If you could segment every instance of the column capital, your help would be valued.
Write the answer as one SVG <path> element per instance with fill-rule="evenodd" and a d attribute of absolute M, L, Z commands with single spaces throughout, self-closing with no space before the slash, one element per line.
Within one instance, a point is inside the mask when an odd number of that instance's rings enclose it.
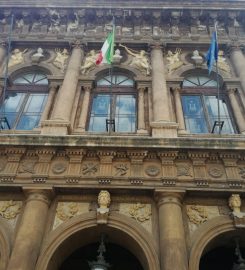
<path fill-rule="evenodd" d="M 84 49 L 85 46 L 86 45 L 79 40 L 77 39 L 73 41 L 72 41 L 70 45 L 71 45 L 72 48 L 79 48 Z"/>
<path fill-rule="evenodd" d="M 234 95 L 236 93 L 237 89 L 238 88 L 229 88 L 228 90 L 227 88 L 228 95 Z"/>
<path fill-rule="evenodd" d="M 156 189 L 155 192 L 154 196 L 159 208 L 162 204 L 176 204 L 180 206 L 182 205 L 182 201 L 184 197 L 185 193 L 185 190 L 166 190 Z"/>
<path fill-rule="evenodd" d="M 176 94 L 180 93 L 181 89 L 181 87 L 179 86 L 175 87 L 173 87 L 172 90 L 174 94 Z"/>
<path fill-rule="evenodd" d="M 27 199 L 27 203 L 29 201 L 40 201 L 47 204 L 48 205 L 50 204 L 52 199 L 54 195 L 53 189 L 51 188 L 44 188 L 46 189 L 39 188 L 27 187 L 23 187 L 23 191 Z"/>
<path fill-rule="evenodd" d="M 139 93 L 144 93 L 144 92 L 146 89 L 146 87 L 138 86 L 137 89 Z"/>
<path fill-rule="evenodd" d="M 82 88 L 85 92 L 90 92 L 92 90 L 92 86 L 87 85 L 83 85 Z"/>
<path fill-rule="evenodd" d="M 149 48 L 151 51 L 155 49 L 158 50 L 162 50 L 166 47 L 162 44 L 160 43 L 151 43 L 153 44 L 149 44 Z"/>
<path fill-rule="evenodd" d="M 8 44 L 6 41 L 0 41 L 0 48 L 2 48 L 6 49 Z"/>

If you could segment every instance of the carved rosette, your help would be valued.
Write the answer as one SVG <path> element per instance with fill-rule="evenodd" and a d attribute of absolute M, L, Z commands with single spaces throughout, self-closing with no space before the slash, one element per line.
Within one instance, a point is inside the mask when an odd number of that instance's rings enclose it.
<path fill-rule="evenodd" d="M 68 164 L 66 161 L 55 161 L 52 165 L 51 169 L 53 173 L 54 174 L 59 175 L 57 174 L 62 174 L 67 170 Z"/>

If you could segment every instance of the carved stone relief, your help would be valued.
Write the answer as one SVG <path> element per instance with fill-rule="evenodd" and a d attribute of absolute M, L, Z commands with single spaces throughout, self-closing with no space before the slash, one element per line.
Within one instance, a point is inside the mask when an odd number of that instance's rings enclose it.
<path fill-rule="evenodd" d="M 19 167 L 18 172 L 22 174 L 23 173 L 27 173 L 34 174 L 35 172 L 35 166 L 37 162 L 37 160 L 33 159 L 26 159 L 21 162 Z"/>
<path fill-rule="evenodd" d="M 22 202 L 20 201 L 15 201 L 9 200 L 11 201 L 0 201 L 0 216 L 7 220 L 8 223 L 13 227 L 15 227 L 16 222 L 19 214 L 21 210 L 22 204 Z"/>
<path fill-rule="evenodd" d="M 245 167 L 239 167 L 239 173 L 241 176 L 241 178 L 245 179 Z"/>
<path fill-rule="evenodd" d="M 90 162 L 83 164 L 81 171 L 82 175 L 91 176 L 95 176 L 97 173 L 99 168 L 99 164 L 94 162 Z"/>
<path fill-rule="evenodd" d="M 170 51 L 170 50 L 168 51 L 166 59 L 167 59 L 168 72 L 170 73 L 175 70 L 182 66 L 183 64 L 184 66 L 184 64 L 181 59 L 180 56 L 181 58 L 181 49 L 177 48 L 175 51 L 175 52 Z"/>
<path fill-rule="evenodd" d="M 190 233 L 192 233 L 202 224 L 213 218 L 221 215 L 219 211 L 219 207 L 217 206 L 210 206 L 192 205 L 187 205 L 186 207 L 186 211 L 188 218 L 188 225 Z"/>
<path fill-rule="evenodd" d="M 134 204 L 130 203 L 120 203 L 119 212 L 125 215 L 134 219 L 142 225 L 147 231 L 152 232 L 152 213 L 151 204 L 135 203 Z"/>
<path fill-rule="evenodd" d="M 18 48 L 14 49 L 11 53 L 11 57 L 10 55 L 8 66 L 9 68 L 14 66 L 20 64 L 24 63 L 24 55 L 27 51 L 27 49 L 26 49 L 22 51 L 19 49 Z"/>
<path fill-rule="evenodd" d="M 220 178 L 224 175 L 224 171 L 222 166 L 218 165 L 209 165 L 207 171 L 208 169 L 208 173 L 211 177 L 216 178 Z"/>
<path fill-rule="evenodd" d="M 53 229 L 55 229 L 61 224 L 69 220 L 74 217 L 87 212 L 89 211 L 89 203 L 83 202 L 59 202 L 56 209 L 56 213 L 53 226 Z"/>
<path fill-rule="evenodd" d="M 56 48 L 58 49 L 55 49 L 56 56 L 55 57 L 52 63 L 53 63 L 54 66 L 61 70 L 61 71 L 63 74 L 65 70 L 68 62 L 69 54 L 69 53 L 65 47 L 63 50 Z"/>
<path fill-rule="evenodd" d="M 145 173 L 149 176 L 154 177 L 159 175 L 160 173 L 160 168 L 156 166 L 152 165 L 148 166 L 145 168 Z"/>
<path fill-rule="evenodd" d="M 83 74 L 87 74 L 91 71 L 96 67 L 96 60 L 98 57 L 98 53 L 94 50 L 92 50 L 88 53 L 87 53 L 86 57 L 85 57 L 83 65 L 81 67 L 81 73 Z"/>
<path fill-rule="evenodd" d="M 177 176 L 179 177 L 183 176 L 187 176 L 192 177 L 193 175 L 192 170 L 192 166 L 190 164 L 182 163 L 178 163 L 180 164 L 176 164 L 177 168 Z"/>
<path fill-rule="evenodd" d="M 115 171 L 115 176 L 127 176 L 129 170 L 129 166 L 127 164 L 121 163 L 116 164 L 114 165 Z"/>
<path fill-rule="evenodd" d="M 66 161 L 62 161 L 63 160 L 59 161 L 55 161 L 52 165 L 51 169 L 54 175 L 55 174 L 60 174 L 64 173 L 67 170 L 68 164 Z"/>

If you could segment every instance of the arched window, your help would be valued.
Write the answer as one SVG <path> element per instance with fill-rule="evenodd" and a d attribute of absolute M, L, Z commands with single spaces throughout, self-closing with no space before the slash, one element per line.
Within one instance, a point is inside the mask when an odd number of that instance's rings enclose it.
<path fill-rule="evenodd" d="M 13 85 L 7 89 L 4 102 L 1 107 L 1 114 L 6 118 L 9 125 L 11 129 L 24 130 L 31 130 L 38 126 L 39 121 L 47 100 L 48 90 L 48 82 L 46 74 L 38 71 L 34 72 L 26 72 L 18 75 L 13 81 Z M 7 124 L 5 123 L 4 129 L 7 129 Z"/>
<path fill-rule="evenodd" d="M 118 132 L 136 132 L 136 93 L 134 87 L 134 81 L 127 76 L 118 74 L 111 76 L 106 76 L 100 79 L 96 82 L 96 86 L 94 90 L 91 105 L 90 114 L 88 126 L 88 131 L 99 132 L 113 131 Z"/>
<path fill-rule="evenodd" d="M 223 126 L 221 132 L 222 134 L 226 134 L 235 133 L 235 126 L 230 113 L 229 106 L 227 98 L 222 89 L 220 89 L 219 104 L 220 117 L 218 117 L 218 111 L 217 80 L 204 75 L 198 75 L 191 75 L 186 77 L 183 82 L 182 95 L 182 104 L 186 128 L 190 133 L 219 133 L 219 125 L 215 125 L 215 120 L 217 122 L 219 118 L 221 123 L 223 122 Z"/>

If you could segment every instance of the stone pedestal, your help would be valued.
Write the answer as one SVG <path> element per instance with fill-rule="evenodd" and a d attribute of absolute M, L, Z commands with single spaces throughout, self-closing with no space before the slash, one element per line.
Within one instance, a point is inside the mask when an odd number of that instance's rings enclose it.
<path fill-rule="evenodd" d="M 50 198 L 51 192 L 46 190 L 26 190 L 27 199 L 23 215 L 19 227 L 14 244 L 14 245 L 7 270 L 34 270 L 35 266 L 39 253 L 45 227 L 48 210 L 50 202 Z"/>
<path fill-rule="evenodd" d="M 184 192 L 180 191 L 166 192 L 160 190 L 156 190 L 156 197 L 158 202 L 159 214 L 159 226 L 160 242 L 161 270 L 171 270 L 175 269 L 182 270 L 188 270 L 187 261 L 187 255 L 185 239 L 185 235 L 182 216 L 182 206 L 181 202 Z"/>
<path fill-rule="evenodd" d="M 165 75 L 165 70 L 161 46 L 154 46 L 151 52 L 152 74 L 152 91 L 153 113 L 153 122 L 151 123 L 152 133 L 152 137 L 177 137 L 177 127 L 178 127 L 177 123 L 171 121 L 171 115 L 169 106 L 170 102 L 166 81 Z"/>

